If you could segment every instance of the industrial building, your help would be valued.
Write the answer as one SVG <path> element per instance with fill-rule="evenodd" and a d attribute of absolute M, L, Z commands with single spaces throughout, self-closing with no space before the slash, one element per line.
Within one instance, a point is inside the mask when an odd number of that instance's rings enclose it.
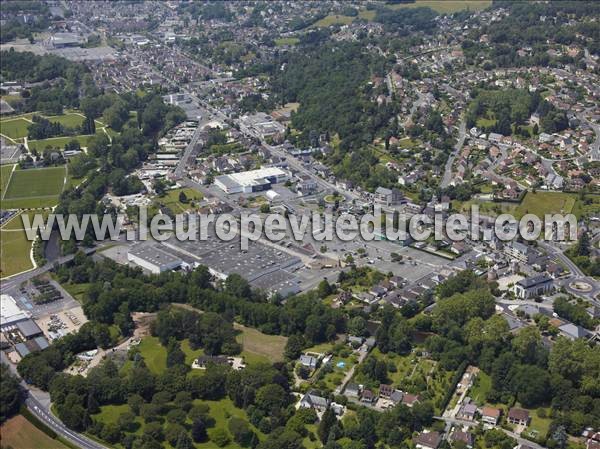
<path fill-rule="evenodd" d="M 219 176 L 215 178 L 215 184 L 224 191 L 229 194 L 236 193 L 249 193 L 262 191 L 270 189 L 272 184 L 284 182 L 288 179 L 288 174 L 283 170 L 277 167 L 267 167 L 259 169 Z"/>
<path fill-rule="evenodd" d="M 0 297 L 0 329 L 4 330 L 15 325 L 20 322 L 29 319 L 30 314 L 20 308 L 13 297 L 3 293 Z"/>
<path fill-rule="evenodd" d="M 166 251 L 161 245 L 153 242 L 143 242 L 136 245 L 130 249 L 127 256 L 128 260 L 154 274 L 159 274 L 165 271 L 172 270 L 181 267 L 183 260 L 170 252 Z"/>

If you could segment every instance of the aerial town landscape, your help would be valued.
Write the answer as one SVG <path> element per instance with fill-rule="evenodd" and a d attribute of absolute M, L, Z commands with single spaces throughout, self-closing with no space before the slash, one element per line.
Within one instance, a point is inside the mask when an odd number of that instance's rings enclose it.
<path fill-rule="evenodd" d="M 218 449 L 600 449 L 600 1 L 416 0 L 315 1 L 3 0 L 0 4 L 0 449 Z M 82 220 L 98 215 L 120 224 L 114 235 L 100 237 L 95 224 L 65 237 L 58 216 Z M 146 239 L 146 228 L 172 222 L 192 228 L 198 217 L 230 218 L 199 226 L 206 239 L 183 239 L 172 229 Z M 327 229 L 327 217 L 360 223 L 354 238 L 314 234 L 315 226 Z M 249 215 L 265 224 L 259 236 L 242 226 Z M 436 226 L 465 217 L 463 229 Z M 278 219 L 286 223 L 279 238 L 271 235 Z M 295 233 L 302 217 L 313 232 Z M 388 233 L 410 223 L 410 232 Z"/>

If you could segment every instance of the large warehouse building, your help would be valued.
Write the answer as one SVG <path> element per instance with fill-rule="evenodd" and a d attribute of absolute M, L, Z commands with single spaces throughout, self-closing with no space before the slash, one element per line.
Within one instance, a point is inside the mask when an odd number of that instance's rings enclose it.
<path fill-rule="evenodd" d="M 183 260 L 171 253 L 165 250 L 163 246 L 149 242 L 143 242 L 132 247 L 129 251 L 127 256 L 128 260 L 145 269 L 154 274 L 159 274 L 162 272 L 178 268 L 183 264 Z"/>
<path fill-rule="evenodd" d="M 215 179 L 215 184 L 228 194 L 237 193 L 248 193 L 269 190 L 272 184 L 284 182 L 288 179 L 288 174 L 283 170 L 277 167 L 266 167 L 260 169 L 242 172 L 219 176 Z"/>

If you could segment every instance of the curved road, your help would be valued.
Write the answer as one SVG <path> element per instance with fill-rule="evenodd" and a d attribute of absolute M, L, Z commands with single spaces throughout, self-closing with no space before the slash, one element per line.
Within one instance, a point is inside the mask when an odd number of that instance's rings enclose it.
<path fill-rule="evenodd" d="M 22 379 L 21 384 L 26 393 L 25 405 L 31 413 L 58 435 L 67 440 L 76 446 L 82 449 L 106 449 L 106 447 L 94 441 L 89 438 L 70 429 L 66 426 L 56 417 L 52 413 L 50 409 L 50 401 L 49 394 L 40 390 L 35 390 Z M 1 362 L 7 365 L 13 374 L 20 378 L 15 366 L 10 363 L 4 352 L 0 352 L 0 358 Z"/>

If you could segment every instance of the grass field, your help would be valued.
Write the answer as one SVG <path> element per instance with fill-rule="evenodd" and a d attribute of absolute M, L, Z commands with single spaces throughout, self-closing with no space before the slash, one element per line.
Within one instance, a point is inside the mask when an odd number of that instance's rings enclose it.
<path fill-rule="evenodd" d="M 84 116 L 77 113 L 65 113 L 67 114 L 52 116 L 45 116 L 48 120 L 55 123 L 59 123 L 66 127 L 73 128 L 79 126 L 81 126 L 84 121 Z"/>
<path fill-rule="evenodd" d="M 36 427 L 22 415 L 17 415 L 7 421 L 1 426 L 0 431 L 2 447 L 11 447 L 15 449 L 70 449 L 58 440 L 52 438 Z"/>
<path fill-rule="evenodd" d="M 469 395 L 473 400 L 477 404 L 481 406 L 485 404 L 487 395 L 491 389 L 491 379 L 489 375 L 484 372 L 480 370 L 475 380 L 473 385 L 470 390 Z"/>
<path fill-rule="evenodd" d="M 27 127 L 32 123 L 22 118 L 14 118 L 16 119 L 2 120 L 0 122 L 0 133 L 14 140 L 16 140 L 27 136 L 28 132 Z"/>
<path fill-rule="evenodd" d="M 1 242 L 0 251 L 0 277 L 5 277 L 33 268 L 30 256 L 32 242 L 27 239 L 24 229 L 21 214 L 13 218 L 0 229 L 0 238 Z M 28 211 L 29 217 L 32 219 L 33 214 L 41 211 Z"/>
<path fill-rule="evenodd" d="M 354 17 L 339 15 L 329 15 L 321 19 L 313 24 L 312 27 L 328 27 L 332 25 L 346 25 L 351 23 L 354 19 Z"/>
<path fill-rule="evenodd" d="M 94 135 L 78 135 L 76 136 L 71 136 L 57 137 L 40 140 L 28 140 L 27 144 L 30 151 L 35 150 L 41 152 L 47 148 L 51 148 L 62 149 L 66 144 L 72 140 L 77 140 L 81 147 L 87 147 L 90 140 Z M 97 134 L 103 132 L 97 129 Z"/>
<path fill-rule="evenodd" d="M 5 199 L 14 199 L 55 196 L 60 194 L 63 188 L 65 175 L 65 167 L 52 167 L 48 168 L 19 170 L 14 171 L 4 196 Z"/>
<path fill-rule="evenodd" d="M 284 357 L 284 351 L 287 341 L 287 337 L 265 334 L 253 328 L 246 327 L 237 323 L 233 326 L 241 333 L 237 337 L 237 341 L 242 344 L 243 348 L 242 355 L 247 363 L 255 363 L 261 361 L 267 361 L 272 363 L 276 362 L 283 361 Z"/>
<path fill-rule="evenodd" d="M 492 0 L 417 0 L 413 3 L 408 3 L 389 5 L 386 7 L 393 9 L 407 8 L 424 7 L 428 7 L 441 14 L 449 14 L 468 9 L 472 11 L 483 10 L 490 6 L 491 6 Z"/>
<path fill-rule="evenodd" d="M 571 213 L 576 201 L 574 195 L 557 192 L 528 192 L 524 199 L 515 211 L 516 218 L 520 218 L 526 214 L 534 214 L 541 218 L 546 214 L 550 214 L 559 213 L 564 214 Z"/>
<path fill-rule="evenodd" d="M 12 171 L 14 166 L 15 165 L 11 164 L 9 165 L 2 165 L 0 168 L 0 198 L 2 198 L 4 194 L 4 190 L 5 190 L 8 184 L 10 177 Z"/>
<path fill-rule="evenodd" d="M 600 214 L 600 195 L 586 195 L 582 201 L 577 194 L 557 192 L 547 192 L 539 191 L 535 193 L 528 192 L 521 203 L 497 202 L 481 200 L 472 200 L 464 202 L 453 202 L 453 209 L 469 213 L 471 205 L 475 204 L 479 206 L 481 214 L 496 216 L 502 213 L 508 213 L 513 215 L 518 219 L 522 218 L 525 214 L 532 213 L 543 219 L 545 214 L 552 214 L 559 213 L 563 214 L 572 213 L 578 218 L 584 215 L 592 216 Z"/>
<path fill-rule="evenodd" d="M 148 369 L 155 374 L 161 374 L 166 368 L 166 363 L 167 353 L 166 348 L 161 345 L 158 338 L 149 336 L 142 339 L 138 347 Z"/>
<path fill-rule="evenodd" d="M 285 38 L 279 38 L 274 40 L 275 44 L 278 46 L 292 45 L 296 45 L 299 41 L 299 38 L 293 37 L 289 37 Z"/>
<path fill-rule="evenodd" d="M 75 299 L 80 302 L 82 302 L 85 294 L 90 287 L 91 283 L 87 283 L 75 284 L 70 282 L 68 283 L 64 283 L 60 285 Z"/>
<path fill-rule="evenodd" d="M 203 197 L 202 193 L 190 188 L 182 188 L 176 189 L 168 190 L 163 197 L 158 198 L 157 202 L 169 208 L 173 213 L 178 214 L 186 211 L 192 208 L 192 203 L 196 203 L 201 200 Z M 185 204 L 179 201 L 179 196 L 182 191 L 184 192 L 188 200 Z"/>

